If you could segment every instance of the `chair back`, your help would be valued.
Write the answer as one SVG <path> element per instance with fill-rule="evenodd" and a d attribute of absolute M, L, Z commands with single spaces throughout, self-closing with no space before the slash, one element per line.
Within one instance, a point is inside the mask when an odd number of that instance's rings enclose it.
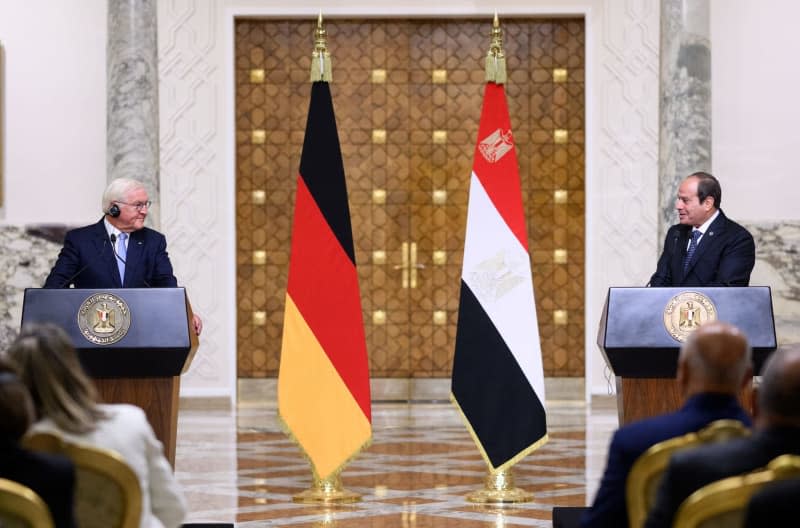
<path fill-rule="evenodd" d="M 29 488 L 19 483 L 6 479 L 0 478 L 0 525 L 4 528 L 53 528 L 53 522 L 50 511 L 39 495 Z"/>
<path fill-rule="evenodd" d="M 656 495 L 664 472 L 673 453 L 685 449 L 709 443 L 717 442 L 749 434 L 749 430 L 738 420 L 725 419 L 715 421 L 699 431 L 690 433 L 660 442 L 652 446 L 636 460 L 626 480 L 626 501 L 630 528 L 637 528 L 642 527 L 650 509 L 655 503 Z"/>
<path fill-rule="evenodd" d="M 683 502 L 676 513 L 674 526 L 680 528 L 733 528 L 743 526 L 746 507 L 753 494 L 769 482 L 800 476 L 800 455 L 781 455 L 770 462 L 767 468 L 744 475 L 729 477 L 707 485 L 696 491 Z"/>
<path fill-rule="evenodd" d="M 87 445 L 68 442 L 53 433 L 37 432 L 23 438 L 23 445 L 31 450 L 62 454 L 71 459 L 76 467 L 75 513 L 77 524 L 83 528 L 138 528 L 140 522 L 142 505 L 142 494 L 137 475 L 117 452 Z"/>

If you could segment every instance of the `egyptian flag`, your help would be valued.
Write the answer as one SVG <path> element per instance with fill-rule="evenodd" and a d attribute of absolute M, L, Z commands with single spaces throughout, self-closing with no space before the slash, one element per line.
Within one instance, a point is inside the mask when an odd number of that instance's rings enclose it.
<path fill-rule="evenodd" d="M 344 464 L 370 442 L 372 436 L 368 361 L 345 178 L 329 84 L 321 81 L 313 83 L 297 187 L 278 385 L 278 413 L 288 433 L 299 445 L 309 460 L 315 477 L 326 480 L 338 473 Z"/>
<path fill-rule="evenodd" d="M 458 322 L 452 380 L 451 398 L 458 407 L 472 436 L 492 471 L 505 470 L 547 441 L 543 370 L 525 222 L 516 154 L 503 84 L 488 82 L 486 86 L 470 185 Z"/>

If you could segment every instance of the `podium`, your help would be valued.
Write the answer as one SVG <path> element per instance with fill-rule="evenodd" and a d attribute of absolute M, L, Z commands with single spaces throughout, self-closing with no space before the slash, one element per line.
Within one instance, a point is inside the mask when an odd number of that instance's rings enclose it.
<path fill-rule="evenodd" d="M 53 323 L 64 329 L 69 336 L 84 369 L 93 380 L 102 400 L 107 403 L 130 403 L 143 409 L 158 439 L 163 443 L 166 456 L 174 468 L 180 375 L 188 370 L 199 343 L 192 325 L 192 313 L 184 288 L 66 289 L 29 289 L 25 290 L 21 325 L 36 323 Z"/>
<path fill-rule="evenodd" d="M 675 288 L 609 288 L 599 327 L 597 342 L 607 364 L 617 377 L 617 394 L 620 425 L 644 418 L 677 410 L 681 406 L 682 400 L 675 378 L 680 347 L 693 328 L 706 321 L 715 319 L 735 325 L 746 334 L 752 348 L 754 374 L 758 375 L 764 362 L 777 345 L 770 287 L 753 287 Z M 745 407 L 750 407 L 747 395 L 743 395 Z"/>

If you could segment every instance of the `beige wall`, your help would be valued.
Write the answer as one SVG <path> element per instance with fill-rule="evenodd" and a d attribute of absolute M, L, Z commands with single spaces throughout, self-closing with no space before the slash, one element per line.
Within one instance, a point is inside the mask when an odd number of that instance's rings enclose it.
<path fill-rule="evenodd" d="M 723 187 L 723 208 L 734 218 L 754 221 L 799 219 L 798 202 L 800 195 L 797 174 L 797 158 L 800 147 L 800 105 L 796 103 L 800 77 L 800 71 L 793 53 L 798 49 L 796 24 L 800 17 L 800 3 L 793 0 L 737 1 L 711 0 L 713 151 L 713 170 L 721 179 L 735 183 Z"/>
<path fill-rule="evenodd" d="M 32 222 L 81 223 L 97 220 L 101 215 L 99 194 L 105 183 L 105 90 L 106 0 L 28 0 L 0 2 L 0 42 L 2 46 L 3 108 L 2 146 L 4 203 L 0 212 L 0 223 L 21 224 Z"/>

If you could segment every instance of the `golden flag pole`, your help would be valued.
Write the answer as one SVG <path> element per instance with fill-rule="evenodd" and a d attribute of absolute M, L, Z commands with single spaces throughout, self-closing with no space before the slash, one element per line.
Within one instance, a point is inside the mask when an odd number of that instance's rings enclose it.
<path fill-rule="evenodd" d="M 323 26 L 323 20 L 321 11 L 320 11 L 315 32 L 315 46 L 312 55 L 312 60 L 310 76 L 311 82 L 321 81 L 328 82 L 332 82 L 332 68 L 330 54 L 327 49 L 327 37 L 326 32 Z"/>
<path fill-rule="evenodd" d="M 512 470 L 512 465 L 494 471 L 490 470 L 485 480 L 484 488 L 468 494 L 465 499 L 472 503 L 494 505 L 511 504 L 529 502 L 533 500 L 533 494 L 515 486 Z M 491 35 L 491 41 L 485 64 L 485 78 L 487 82 L 493 82 L 497 84 L 504 84 L 507 80 L 505 56 L 503 49 L 503 35 L 498 16 L 495 11 Z"/>
<path fill-rule="evenodd" d="M 505 56 L 503 49 L 503 33 L 499 23 L 499 18 L 495 11 L 491 35 L 491 41 L 489 50 L 487 54 L 485 66 L 485 80 L 488 82 L 493 82 L 497 84 L 503 84 L 507 81 Z"/>
<path fill-rule="evenodd" d="M 341 468 L 326 478 L 320 478 L 312 471 L 313 484 L 310 488 L 293 496 L 293 502 L 309 504 L 338 504 L 358 502 L 362 498 L 360 494 L 344 489 L 340 477 Z M 327 49 L 327 36 L 323 24 L 322 14 L 320 10 L 314 35 L 314 49 L 312 56 L 310 79 L 312 83 L 320 81 L 331 82 L 332 78 L 332 71 L 330 54 Z M 334 523 L 334 519 L 326 519 L 327 522 Z M 322 524 L 325 526 L 334 524 Z"/>

